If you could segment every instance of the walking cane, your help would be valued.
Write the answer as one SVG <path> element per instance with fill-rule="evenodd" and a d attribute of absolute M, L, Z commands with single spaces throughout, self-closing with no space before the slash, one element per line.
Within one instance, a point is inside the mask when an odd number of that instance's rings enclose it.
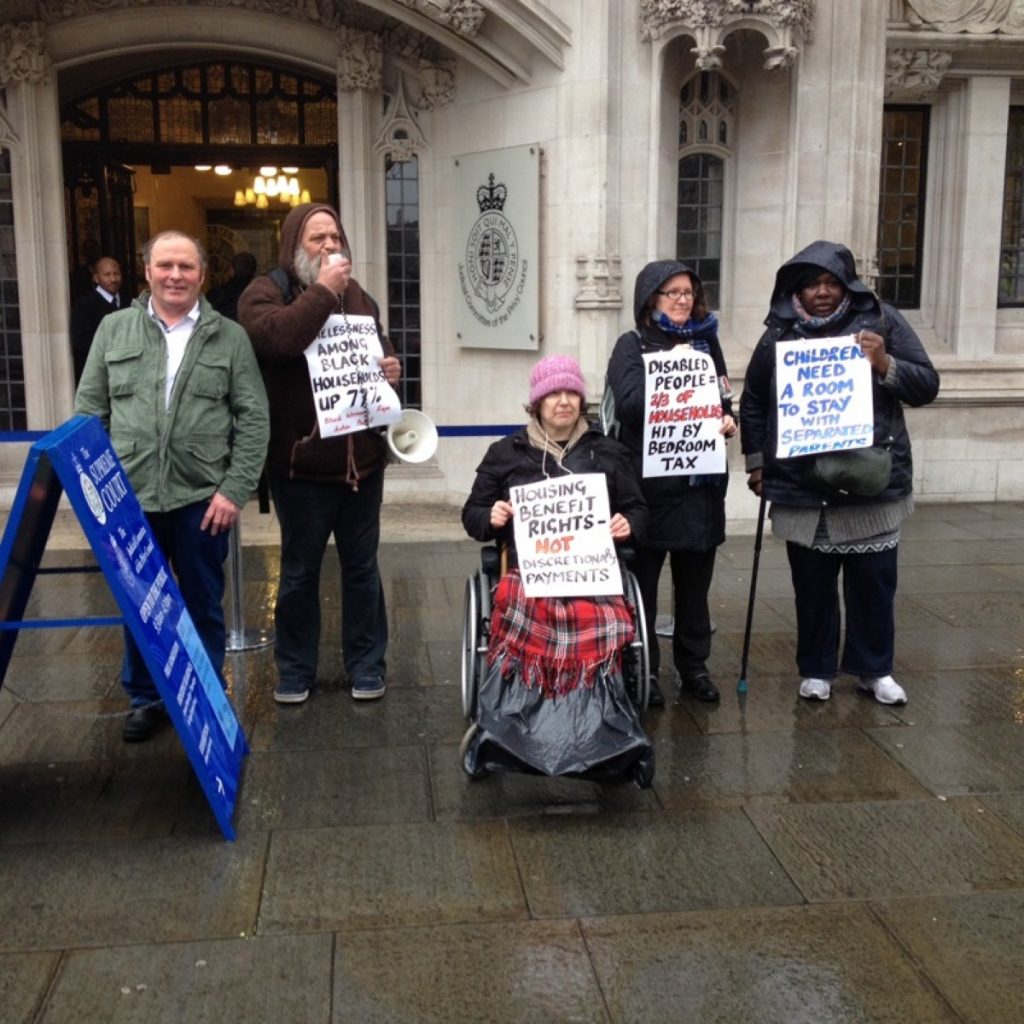
<path fill-rule="evenodd" d="M 760 498 L 758 518 L 755 538 L 754 553 L 742 654 L 742 660 L 740 676 L 737 685 L 737 694 L 746 694 L 748 689 L 747 672 L 757 578 L 762 541 L 766 506 L 766 498 L 763 489 Z"/>

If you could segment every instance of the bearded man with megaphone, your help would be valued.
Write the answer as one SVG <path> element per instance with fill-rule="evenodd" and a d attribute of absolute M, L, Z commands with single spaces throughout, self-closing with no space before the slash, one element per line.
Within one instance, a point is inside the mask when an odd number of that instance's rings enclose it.
<path fill-rule="evenodd" d="M 380 326 L 378 305 L 353 278 L 348 244 L 337 212 L 327 204 L 304 204 L 293 208 L 282 223 L 279 268 L 253 281 L 239 299 L 239 320 L 248 332 L 263 371 L 270 406 L 271 436 L 267 463 L 271 490 L 281 530 L 280 583 L 275 611 L 277 683 L 274 699 L 283 704 L 305 702 L 315 682 L 320 634 L 319 576 L 326 545 L 333 534 L 340 562 L 342 589 L 341 652 L 354 699 L 374 699 L 384 695 L 388 630 L 384 594 L 377 561 L 384 470 L 389 454 L 383 432 L 369 427 L 332 433 L 314 393 L 313 370 L 306 355 L 328 324 L 336 336 L 375 335 L 371 349 L 380 347 L 379 366 L 389 386 L 398 382 L 401 366 Z"/>

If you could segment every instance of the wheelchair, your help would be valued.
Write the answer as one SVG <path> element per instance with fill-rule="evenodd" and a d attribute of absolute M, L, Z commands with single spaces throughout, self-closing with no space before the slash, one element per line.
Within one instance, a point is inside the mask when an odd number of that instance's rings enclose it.
<path fill-rule="evenodd" d="M 462 639 L 461 688 L 463 716 L 472 724 L 463 742 L 464 747 L 472 736 L 477 708 L 477 696 L 480 684 L 487 671 L 487 656 L 491 626 L 492 605 L 491 596 L 502 570 L 502 556 L 496 545 L 486 545 L 481 552 L 481 566 L 468 577 L 465 586 Z M 623 675 L 628 697 L 641 716 L 646 711 L 648 703 L 650 671 L 649 641 L 642 597 L 636 577 L 628 567 L 628 551 L 619 559 L 624 585 L 623 595 L 632 613 L 635 638 L 622 651 Z"/>

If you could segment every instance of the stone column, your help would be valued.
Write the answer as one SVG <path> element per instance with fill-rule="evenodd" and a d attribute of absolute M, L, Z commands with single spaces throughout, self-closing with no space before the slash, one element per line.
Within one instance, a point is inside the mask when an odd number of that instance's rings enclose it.
<path fill-rule="evenodd" d="M 948 277 L 954 298 L 951 336 L 956 339 L 958 357 L 963 360 L 985 360 L 993 355 L 995 349 L 1001 229 L 1004 192 L 1010 82 L 1008 77 L 972 77 L 965 84 L 959 124 L 956 129 L 957 149 L 961 157 L 957 171 L 961 178 L 956 187 L 947 192 L 943 201 L 953 201 L 960 207 L 953 214 L 959 222 L 960 244 L 950 252 L 952 261 Z"/>
<path fill-rule="evenodd" d="M 374 155 L 374 146 L 383 112 L 382 79 L 382 42 L 379 35 L 343 27 L 339 30 L 338 91 L 339 191 L 339 212 L 353 251 L 357 277 L 365 288 L 380 299 L 386 320 L 387 271 L 386 264 L 386 230 L 383 207 L 383 162 Z"/>
<path fill-rule="evenodd" d="M 805 47 L 797 63 L 792 132 L 786 254 L 820 237 L 845 243 L 856 256 L 861 274 L 872 280 L 876 273 L 875 264 L 882 114 L 884 95 L 887 9 L 883 3 L 850 3 L 846 0 L 819 3 L 812 43 Z"/>
<path fill-rule="evenodd" d="M 48 429 L 67 419 L 73 408 L 73 372 L 68 334 L 69 298 L 57 83 L 43 43 L 42 25 L 36 23 L 0 26 L 0 85 L 5 91 L 6 103 L 2 113 L 11 161 L 15 237 L 28 427 L 32 429 Z"/>

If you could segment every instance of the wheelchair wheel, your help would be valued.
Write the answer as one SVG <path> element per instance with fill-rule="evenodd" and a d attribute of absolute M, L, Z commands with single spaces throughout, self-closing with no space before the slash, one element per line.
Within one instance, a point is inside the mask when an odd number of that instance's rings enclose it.
<path fill-rule="evenodd" d="M 623 667 L 628 691 L 638 710 L 642 715 L 648 707 L 650 671 L 650 649 L 643 601 L 638 582 L 633 572 L 628 569 L 624 570 L 625 598 L 635 609 L 635 633 L 633 641 L 623 652 Z"/>
<path fill-rule="evenodd" d="M 466 720 L 472 720 L 475 716 L 477 692 L 486 664 L 490 614 L 490 593 L 488 580 L 481 571 L 477 570 L 467 580 L 465 588 L 461 675 L 462 709 Z"/>

